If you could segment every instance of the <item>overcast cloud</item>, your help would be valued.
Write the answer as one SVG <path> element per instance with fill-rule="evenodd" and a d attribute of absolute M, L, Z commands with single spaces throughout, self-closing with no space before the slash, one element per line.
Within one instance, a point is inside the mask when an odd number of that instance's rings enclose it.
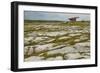
<path fill-rule="evenodd" d="M 76 20 L 90 20 L 90 14 L 87 14 L 81 13 L 82 14 L 78 13 L 69 13 L 65 12 L 67 13 L 55 12 L 44 12 L 40 11 L 42 12 L 38 11 L 24 11 L 24 19 L 27 20 L 53 20 L 64 21 L 68 21 L 68 18 L 73 17 L 80 17 Z"/>

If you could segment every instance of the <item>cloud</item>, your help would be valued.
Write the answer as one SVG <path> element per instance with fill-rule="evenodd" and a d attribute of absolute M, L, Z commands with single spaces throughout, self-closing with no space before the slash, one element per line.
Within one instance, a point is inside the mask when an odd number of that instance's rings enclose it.
<path fill-rule="evenodd" d="M 54 12 L 50 12 L 36 11 L 24 11 L 24 19 L 27 20 L 55 20 L 64 21 L 68 21 L 68 18 L 73 17 L 79 17 L 78 21 L 79 20 L 90 20 L 90 14 L 88 14 L 80 13 L 82 14 L 78 13 L 68 13 Z"/>

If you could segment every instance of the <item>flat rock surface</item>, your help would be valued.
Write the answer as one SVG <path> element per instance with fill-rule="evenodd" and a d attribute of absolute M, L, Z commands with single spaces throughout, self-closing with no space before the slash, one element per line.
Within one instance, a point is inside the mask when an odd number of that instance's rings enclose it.
<path fill-rule="evenodd" d="M 43 57 L 35 56 L 31 56 L 33 57 L 26 58 L 25 61 L 38 61 L 43 60 Z"/>
<path fill-rule="evenodd" d="M 89 30 L 90 28 L 89 23 L 85 24 L 84 25 L 82 21 L 82 25 L 80 24 L 79 26 L 79 24 L 74 26 L 73 24 L 73 26 L 67 25 L 61 25 L 57 23 L 58 24 L 54 23 L 51 23 L 51 26 L 49 23 L 45 23 L 41 25 L 38 23 L 35 24 L 25 25 L 25 31 L 27 31 L 29 32 L 25 32 L 24 44 L 25 46 L 24 45 L 24 50 L 25 62 L 32 61 L 51 60 L 49 61 L 54 60 L 69 60 L 74 59 L 72 60 L 79 59 L 89 59 L 90 57 L 90 30 Z M 28 30 L 32 30 L 30 31 Z"/>

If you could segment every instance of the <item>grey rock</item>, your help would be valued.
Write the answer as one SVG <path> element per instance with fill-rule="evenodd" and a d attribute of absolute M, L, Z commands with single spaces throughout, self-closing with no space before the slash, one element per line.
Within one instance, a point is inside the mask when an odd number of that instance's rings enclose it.
<path fill-rule="evenodd" d="M 25 59 L 25 62 L 34 61 L 38 61 L 43 60 L 44 57 L 35 56 L 31 56 L 31 57 Z"/>
<path fill-rule="evenodd" d="M 77 59 L 83 57 L 78 53 L 69 53 L 65 55 L 64 58 L 67 59 L 72 60 Z"/>
<path fill-rule="evenodd" d="M 76 52 L 78 51 L 74 49 L 76 48 L 70 47 L 64 47 L 64 48 L 53 50 L 46 52 L 50 55 L 51 54 L 63 53 L 61 54 L 72 52 Z"/>
<path fill-rule="evenodd" d="M 77 43 L 73 46 L 75 47 L 77 51 L 82 52 L 90 52 L 90 43 L 89 42 L 85 42 L 83 43 Z"/>
<path fill-rule="evenodd" d="M 52 57 L 45 59 L 47 60 L 51 60 L 49 61 L 56 60 L 63 60 L 63 57 L 62 56 L 58 56 L 56 57 Z"/>

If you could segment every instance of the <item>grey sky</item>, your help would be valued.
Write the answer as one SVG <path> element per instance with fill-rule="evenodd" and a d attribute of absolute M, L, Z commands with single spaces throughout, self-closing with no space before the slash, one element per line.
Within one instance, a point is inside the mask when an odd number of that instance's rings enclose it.
<path fill-rule="evenodd" d="M 38 11 L 24 11 L 24 19 L 27 20 L 53 20 L 64 21 L 68 21 L 68 18 L 73 17 L 80 17 L 76 20 L 90 20 L 90 14 L 88 14 L 80 13 L 82 14 L 78 13 L 68 13 L 54 12 L 44 12 L 40 11 L 42 12 Z"/>

